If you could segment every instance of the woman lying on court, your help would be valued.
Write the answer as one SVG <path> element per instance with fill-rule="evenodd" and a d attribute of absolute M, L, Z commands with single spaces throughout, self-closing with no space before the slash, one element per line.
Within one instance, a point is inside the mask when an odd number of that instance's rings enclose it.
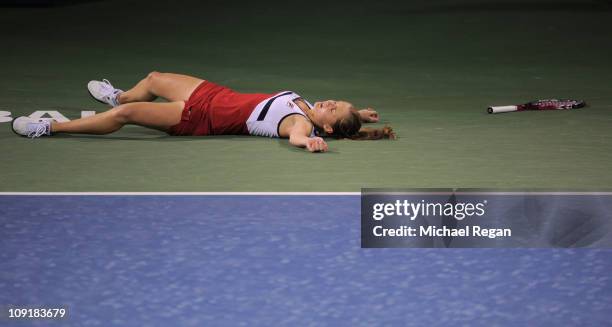
<path fill-rule="evenodd" d="M 12 126 L 15 133 L 32 138 L 60 133 L 110 134 L 127 124 L 134 124 L 159 130 L 178 136 L 223 135 L 252 135 L 288 138 L 292 145 L 305 148 L 312 152 L 324 152 L 329 148 L 321 136 L 355 139 L 378 139 L 396 137 L 390 127 L 380 128 L 361 128 L 362 122 L 378 122 L 378 113 L 370 108 L 357 111 L 350 102 L 329 100 L 311 104 L 290 90 L 273 94 L 254 93 L 250 94 L 240 93 L 208 81 L 185 75 L 153 72 L 129 90 L 124 92 L 115 88 L 106 80 L 88 82 L 88 89 L 93 98 L 114 108 L 96 115 L 67 122 L 58 122 L 47 119 L 32 119 L 26 116 L 14 119 Z M 152 102 L 158 97 L 166 98 L 169 102 Z"/>

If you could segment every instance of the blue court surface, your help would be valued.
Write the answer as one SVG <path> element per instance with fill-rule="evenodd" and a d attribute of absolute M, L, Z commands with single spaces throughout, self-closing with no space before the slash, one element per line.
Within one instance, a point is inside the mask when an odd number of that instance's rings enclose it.
<path fill-rule="evenodd" d="M 13 321 L 1 317 L 0 326 L 277 326 L 374 326 L 379 325 L 424 326 L 523 326 L 610 325 L 612 320 L 612 249 L 360 249 L 360 196 L 54 196 L 0 196 L 0 306 L 68 307 L 69 317 L 65 320 Z"/>

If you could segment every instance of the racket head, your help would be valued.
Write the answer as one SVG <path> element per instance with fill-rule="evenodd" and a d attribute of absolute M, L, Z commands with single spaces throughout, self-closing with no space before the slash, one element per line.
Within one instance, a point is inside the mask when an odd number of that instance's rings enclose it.
<path fill-rule="evenodd" d="M 569 99 L 543 99 L 541 100 L 535 100 L 522 105 L 502 106 L 491 106 L 486 109 L 489 114 L 517 111 L 534 110 L 557 110 L 576 109 L 585 107 L 587 105 L 585 101 L 581 100 Z"/>
<path fill-rule="evenodd" d="M 556 110 L 575 109 L 582 108 L 586 106 L 586 102 L 582 100 L 568 99 L 543 99 L 529 102 L 526 107 L 526 110 Z"/>

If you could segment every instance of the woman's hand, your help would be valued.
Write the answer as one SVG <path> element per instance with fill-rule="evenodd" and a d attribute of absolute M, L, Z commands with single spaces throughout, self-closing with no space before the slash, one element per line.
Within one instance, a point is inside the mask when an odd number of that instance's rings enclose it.
<path fill-rule="evenodd" d="M 371 123 L 375 123 L 379 121 L 379 116 L 377 112 L 371 108 L 367 108 L 358 111 L 362 122 Z"/>
<path fill-rule="evenodd" d="M 306 147 L 310 152 L 324 152 L 328 150 L 328 146 L 324 140 L 320 137 L 312 137 L 307 140 Z"/>

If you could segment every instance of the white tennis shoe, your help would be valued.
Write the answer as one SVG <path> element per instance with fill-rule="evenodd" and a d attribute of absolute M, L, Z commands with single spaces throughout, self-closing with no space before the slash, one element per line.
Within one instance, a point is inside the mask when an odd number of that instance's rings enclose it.
<path fill-rule="evenodd" d="M 93 98 L 99 102 L 110 105 L 113 107 L 119 106 L 118 97 L 123 91 L 119 89 L 114 88 L 110 82 L 106 78 L 101 81 L 93 80 L 88 83 L 87 87 L 90 94 Z"/>
<path fill-rule="evenodd" d="M 12 129 L 16 134 L 27 137 L 32 138 L 37 138 L 43 136 L 51 136 L 51 119 L 34 119 L 26 116 L 22 116 L 13 120 L 12 125 Z"/>

